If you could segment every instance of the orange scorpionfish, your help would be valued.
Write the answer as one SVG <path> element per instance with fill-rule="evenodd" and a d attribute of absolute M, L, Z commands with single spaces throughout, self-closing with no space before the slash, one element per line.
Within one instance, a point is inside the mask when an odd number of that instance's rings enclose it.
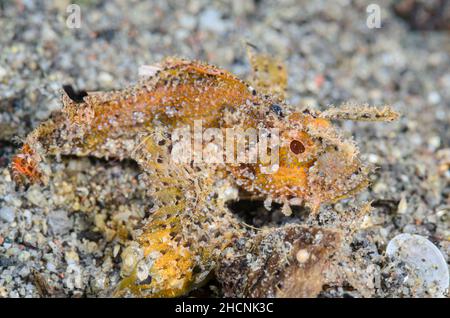
<path fill-rule="evenodd" d="M 367 186 L 369 169 L 360 159 L 357 147 L 353 141 L 344 139 L 332 124 L 331 120 L 393 121 L 398 115 L 390 108 L 351 107 L 331 108 L 323 112 L 308 110 L 300 111 L 285 102 L 287 79 L 286 67 L 275 58 L 259 53 L 249 47 L 248 52 L 253 71 L 249 81 L 243 81 L 227 71 L 202 62 L 170 58 L 149 67 L 149 77 L 128 89 L 109 92 L 90 92 L 80 100 L 73 100 L 65 93 L 62 97 L 63 109 L 56 112 L 27 136 L 21 151 L 13 158 L 11 165 L 12 175 L 18 185 L 48 182 L 48 177 L 39 168 L 46 156 L 72 155 L 135 160 L 142 169 L 154 205 L 149 216 L 122 254 L 122 280 L 115 288 L 115 296 L 180 297 L 205 282 L 213 273 L 224 250 L 248 230 L 229 210 L 226 203 L 239 198 L 240 193 L 250 194 L 252 198 L 283 204 L 283 213 L 290 214 L 292 205 L 304 205 L 316 214 L 321 206 L 353 195 Z M 219 161 L 213 164 L 196 160 L 174 163 L 171 157 L 174 130 L 186 126 L 191 127 L 200 120 L 203 128 L 215 128 L 223 132 L 230 127 L 245 131 L 250 128 L 266 131 L 277 129 L 279 136 L 277 147 L 278 161 L 271 166 L 259 159 L 247 162 Z M 204 138 L 201 142 L 204 158 L 217 153 L 212 146 L 219 138 Z"/>

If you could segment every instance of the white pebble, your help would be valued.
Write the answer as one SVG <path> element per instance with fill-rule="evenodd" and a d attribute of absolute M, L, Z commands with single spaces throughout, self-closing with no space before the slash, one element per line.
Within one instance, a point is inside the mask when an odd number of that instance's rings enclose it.
<path fill-rule="evenodd" d="M 429 92 L 428 98 L 428 102 L 432 104 L 437 104 L 441 101 L 441 97 L 438 92 L 434 91 L 430 93 Z"/>
<path fill-rule="evenodd" d="M 108 85 L 112 83 L 114 79 L 112 75 L 106 72 L 101 72 L 98 77 L 99 82 L 103 85 Z"/>
<path fill-rule="evenodd" d="M 309 252 L 305 249 L 301 249 L 297 252 L 296 257 L 297 261 L 301 264 L 303 264 L 307 262 L 310 256 Z"/>
<path fill-rule="evenodd" d="M 392 259 L 402 261 L 415 269 L 417 276 L 421 278 L 424 290 L 426 290 L 431 297 L 444 297 L 449 285 L 449 272 L 447 264 L 444 257 L 438 248 L 434 244 L 424 237 L 419 235 L 403 233 L 393 238 L 387 245 L 386 254 Z"/>

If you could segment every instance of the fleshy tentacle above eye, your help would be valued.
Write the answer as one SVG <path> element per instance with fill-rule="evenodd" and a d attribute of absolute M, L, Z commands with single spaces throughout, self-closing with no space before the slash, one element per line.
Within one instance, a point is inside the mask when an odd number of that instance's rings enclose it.
<path fill-rule="evenodd" d="M 400 115 L 398 112 L 394 111 L 392 107 L 387 105 L 380 108 L 367 105 L 360 106 L 355 104 L 350 103 L 346 103 L 338 107 L 333 106 L 328 109 L 320 114 L 319 117 L 328 119 L 333 120 L 341 120 L 364 121 L 374 121 L 391 122 L 398 119 Z"/>

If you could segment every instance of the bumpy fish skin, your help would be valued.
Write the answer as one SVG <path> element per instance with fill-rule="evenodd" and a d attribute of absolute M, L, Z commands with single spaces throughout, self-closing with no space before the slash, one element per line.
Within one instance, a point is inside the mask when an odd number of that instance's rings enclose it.
<path fill-rule="evenodd" d="M 201 62 L 174 58 L 168 58 L 152 67 L 152 76 L 132 87 L 121 91 L 89 93 L 82 101 L 74 101 L 64 94 L 62 98 L 63 108 L 28 135 L 21 150 L 12 160 L 12 174 L 18 185 L 47 182 L 47 176 L 38 168 L 46 156 L 72 155 L 135 160 L 142 169 L 155 205 L 144 225 L 137 233 L 137 239 L 129 244 L 123 253 L 122 281 L 115 290 L 115 295 L 123 296 L 174 297 L 182 295 L 204 282 L 217 266 L 222 253 L 237 239 L 247 237 L 250 231 L 228 210 L 223 193 L 236 188 L 244 190 L 258 198 L 286 204 L 301 204 L 309 206 L 315 214 L 320 206 L 352 195 L 366 186 L 369 169 L 360 161 L 358 149 L 352 140 L 345 140 L 331 124 L 330 119 L 392 120 L 396 115 L 389 110 L 389 118 L 368 108 L 355 111 L 315 113 L 309 111 L 299 112 L 281 100 L 285 93 L 285 74 L 277 74 L 272 67 L 259 79 L 257 72 L 252 86 L 226 71 Z M 280 133 L 279 158 L 275 173 L 262 172 L 263 163 L 227 163 L 209 164 L 192 162 L 181 164 L 171 163 L 172 135 L 174 129 L 193 124 L 200 119 L 204 128 L 215 127 L 223 131 L 229 128 L 279 129 Z M 254 63 L 265 63 L 263 59 L 253 58 Z M 277 67 L 280 71 L 285 72 L 285 68 Z"/>

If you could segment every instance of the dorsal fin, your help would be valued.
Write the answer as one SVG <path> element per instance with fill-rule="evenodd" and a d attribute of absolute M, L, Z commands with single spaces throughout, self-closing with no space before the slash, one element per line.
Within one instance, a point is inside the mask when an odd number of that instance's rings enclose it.
<path fill-rule="evenodd" d="M 247 49 L 247 55 L 252 68 L 252 74 L 250 80 L 249 80 L 256 90 L 264 94 L 269 94 L 284 100 L 286 96 L 287 82 L 288 77 L 286 65 L 278 58 L 259 52 L 259 49 L 254 45 L 248 42 L 246 43 Z"/>

